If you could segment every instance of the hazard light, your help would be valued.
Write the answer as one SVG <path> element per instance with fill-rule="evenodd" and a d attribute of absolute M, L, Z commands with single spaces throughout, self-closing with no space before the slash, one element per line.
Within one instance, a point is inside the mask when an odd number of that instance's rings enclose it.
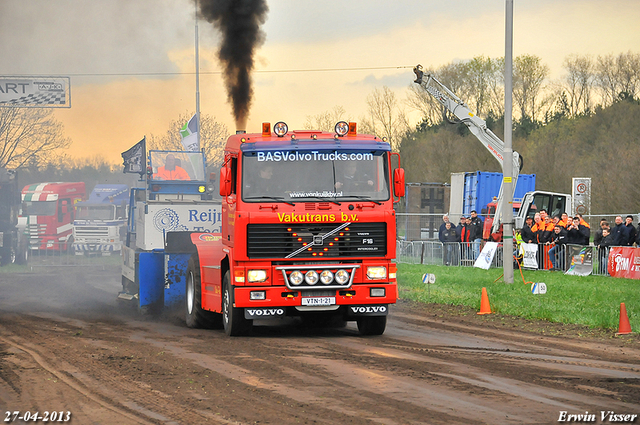
<path fill-rule="evenodd" d="M 266 122 L 262 123 L 262 135 L 263 137 L 267 137 L 270 136 L 271 132 L 270 127 L 270 123 Z"/>

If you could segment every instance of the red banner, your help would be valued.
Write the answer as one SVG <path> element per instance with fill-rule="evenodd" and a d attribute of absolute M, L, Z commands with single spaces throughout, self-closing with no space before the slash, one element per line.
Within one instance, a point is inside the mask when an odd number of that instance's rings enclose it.
<path fill-rule="evenodd" d="M 608 271 L 611 276 L 633 279 L 640 279 L 640 248 L 620 247 L 611 247 L 610 249 L 608 261 Z"/>

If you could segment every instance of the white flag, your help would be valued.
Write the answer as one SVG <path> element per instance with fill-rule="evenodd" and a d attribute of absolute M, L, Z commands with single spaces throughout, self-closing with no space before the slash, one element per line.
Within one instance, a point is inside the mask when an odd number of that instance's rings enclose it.
<path fill-rule="evenodd" d="M 498 243 L 494 242 L 486 242 L 486 243 L 477 259 L 474 264 L 474 267 L 481 268 L 487 270 L 489 269 L 492 263 L 495 254 L 498 248 Z"/>
<path fill-rule="evenodd" d="M 538 269 L 537 252 L 538 254 L 538 245 L 531 243 L 522 243 L 521 245 L 524 251 L 523 260 L 523 267 L 528 268 L 534 269 Z"/>
<path fill-rule="evenodd" d="M 196 114 L 181 128 L 180 133 L 182 140 L 181 140 L 185 150 L 190 151 L 198 151 L 200 150 L 198 138 L 198 129 L 197 116 Z"/>

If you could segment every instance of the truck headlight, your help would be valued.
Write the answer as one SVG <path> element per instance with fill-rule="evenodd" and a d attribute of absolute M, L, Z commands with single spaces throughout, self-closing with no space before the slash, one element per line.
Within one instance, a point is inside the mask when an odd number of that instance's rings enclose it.
<path fill-rule="evenodd" d="M 346 270 L 342 269 L 336 272 L 334 277 L 336 281 L 338 284 L 342 285 L 346 284 L 349 280 L 349 274 Z"/>
<path fill-rule="evenodd" d="M 304 278 L 303 274 L 299 271 L 296 270 L 291 273 L 289 277 L 289 281 L 293 286 L 297 286 L 301 284 L 304 279 Z"/>
<path fill-rule="evenodd" d="M 266 270 L 248 270 L 247 274 L 248 282 L 262 282 L 266 281 L 267 277 L 267 275 Z"/>
<path fill-rule="evenodd" d="M 325 270 L 321 272 L 320 276 L 320 280 L 323 284 L 327 285 L 331 283 L 333 281 L 334 277 L 333 273 L 329 270 Z"/>
<path fill-rule="evenodd" d="M 310 285 L 314 285 L 318 282 L 319 276 L 317 272 L 313 270 L 309 270 L 305 275 L 305 282 Z"/>
<path fill-rule="evenodd" d="M 278 137 L 282 137 L 286 135 L 288 131 L 288 127 L 286 123 L 282 122 L 277 122 L 274 126 L 274 132 Z"/>
<path fill-rule="evenodd" d="M 387 275 L 386 271 L 386 267 L 380 266 L 374 266 L 370 267 L 367 267 L 367 276 L 369 279 L 374 280 L 386 279 Z"/>
<path fill-rule="evenodd" d="M 54 246 L 54 240 L 48 240 L 46 246 L 48 248 L 50 248 Z"/>

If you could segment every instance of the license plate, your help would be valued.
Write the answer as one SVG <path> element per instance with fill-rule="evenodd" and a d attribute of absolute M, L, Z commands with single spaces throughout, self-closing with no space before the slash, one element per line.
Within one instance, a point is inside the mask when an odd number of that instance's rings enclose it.
<path fill-rule="evenodd" d="M 334 305 L 336 302 L 335 297 L 311 297 L 307 298 L 302 298 L 302 305 L 305 306 L 325 306 Z"/>

